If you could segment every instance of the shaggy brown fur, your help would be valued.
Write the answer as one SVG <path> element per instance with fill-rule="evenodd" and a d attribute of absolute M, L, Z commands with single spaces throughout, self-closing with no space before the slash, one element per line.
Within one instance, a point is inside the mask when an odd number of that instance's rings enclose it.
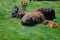
<path fill-rule="evenodd" d="M 52 20 L 56 18 L 55 14 L 55 10 L 51 8 L 37 8 L 36 11 L 41 11 L 44 15 L 47 20 Z"/>
<path fill-rule="evenodd" d="M 54 28 L 58 27 L 58 24 L 52 21 L 48 20 L 44 20 L 43 23 L 43 24 L 47 24 L 49 26 Z"/>
<path fill-rule="evenodd" d="M 25 11 L 23 9 L 19 9 L 17 15 L 18 18 L 22 18 L 25 14 Z"/>
<path fill-rule="evenodd" d="M 27 20 L 29 16 L 31 16 L 37 19 L 42 18 L 43 21 L 45 18 L 43 14 L 42 13 L 42 12 L 37 11 L 33 11 L 31 12 L 25 14 L 27 15 L 24 15 L 22 19 L 26 19 Z"/>
<path fill-rule="evenodd" d="M 34 24 L 36 21 L 36 24 L 38 20 L 36 19 L 39 19 L 43 21 L 44 19 L 45 21 L 45 18 L 42 12 L 36 11 L 32 11 L 22 17 L 22 22 L 26 22 L 24 23 L 30 22 L 28 20 L 32 19 L 34 22 L 35 20 Z"/>

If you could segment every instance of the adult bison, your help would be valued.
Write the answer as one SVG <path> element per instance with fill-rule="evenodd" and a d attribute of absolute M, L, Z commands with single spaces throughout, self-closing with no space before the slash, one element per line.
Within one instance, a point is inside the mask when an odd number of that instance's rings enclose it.
<path fill-rule="evenodd" d="M 34 25 L 38 23 L 42 23 L 43 20 L 45 20 L 45 18 L 42 12 L 36 11 L 33 11 L 29 12 L 29 13 L 24 15 L 21 20 L 23 26 L 24 25 Z"/>
<path fill-rule="evenodd" d="M 52 20 L 56 18 L 55 14 L 55 10 L 51 8 L 39 8 L 35 10 L 37 11 L 41 11 L 44 15 L 47 20 Z"/>
<path fill-rule="evenodd" d="M 12 17 L 15 18 L 16 17 L 17 18 L 21 18 L 25 15 L 25 11 L 22 9 L 16 6 L 15 6 L 12 12 Z"/>

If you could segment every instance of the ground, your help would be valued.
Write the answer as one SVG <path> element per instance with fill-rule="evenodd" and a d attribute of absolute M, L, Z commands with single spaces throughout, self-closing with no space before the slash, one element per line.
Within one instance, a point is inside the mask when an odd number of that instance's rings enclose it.
<path fill-rule="evenodd" d="M 0 40 L 60 40 L 60 28 L 49 28 L 49 26 L 41 24 L 36 25 L 31 27 L 29 26 L 22 26 L 21 24 L 21 20 L 20 19 L 12 18 L 11 17 L 12 10 L 15 4 L 16 5 L 20 7 L 21 7 L 20 4 L 21 1 L 19 0 L 0 0 Z M 44 1 L 40 2 L 42 1 L 38 2 L 34 1 L 36 2 L 30 2 L 32 3 L 28 2 L 27 11 L 26 9 L 27 12 L 32 10 L 36 8 L 43 8 L 41 7 L 48 8 L 54 8 L 56 13 L 56 19 L 54 21 L 59 24 L 60 27 L 60 2 L 58 1 L 53 2 L 55 1 L 52 2 L 50 1 L 51 2 L 45 1 Z"/>

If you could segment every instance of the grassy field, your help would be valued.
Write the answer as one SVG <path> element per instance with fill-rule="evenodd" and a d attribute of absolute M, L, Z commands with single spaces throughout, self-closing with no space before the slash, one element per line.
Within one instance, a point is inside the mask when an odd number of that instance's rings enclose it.
<path fill-rule="evenodd" d="M 60 28 L 57 28 L 53 29 L 55 28 L 50 28 L 46 25 L 39 24 L 35 26 L 30 27 L 28 26 L 22 26 L 21 24 L 21 20 L 19 19 L 11 18 L 12 8 L 13 10 L 14 5 L 16 5 L 20 7 L 21 7 L 20 4 L 21 1 L 19 0 L 0 0 L 0 40 L 60 40 Z M 60 2 L 56 1 L 57 2 L 53 2 L 49 1 L 51 2 L 45 1 L 47 2 L 41 1 L 43 2 L 30 2 L 32 3 L 28 2 L 27 11 L 27 12 L 32 10 L 36 8 L 43 8 L 41 7 L 48 8 L 54 8 L 56 13 L 56 19 L 53 21 L 56 21 L 60 26 Z"/>

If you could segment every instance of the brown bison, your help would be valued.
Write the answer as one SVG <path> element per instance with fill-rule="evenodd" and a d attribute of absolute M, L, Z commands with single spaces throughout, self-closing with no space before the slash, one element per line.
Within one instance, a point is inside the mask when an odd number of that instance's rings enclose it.
<path fill-rule="evenodd" d="M 41 11 L 44 15 L 47 20 L 52 20 L 56 18 L 55 14 L 55 10 L 51 8 L 39 8 L 35 10 L 37 11 Z"/>
<path fill-rule="evenodd" d="M 15 6 L 12 12 L 12 17 L 15 18 L 16 17 L 17 18 L 21 18 L 25 15 L 25 11 L 22 9 L 16 6 Z"/>
<path fill-rule="evenodd" d="M 21 20 L 23 26 L 24 25 L 34 25 L 38 23 L 42 23 L 43 20 L 45 20 L 45 18 L 42 12 L 36 11 L 33 11 L 29 12 L 29 13 L 24 15 Z"/>

